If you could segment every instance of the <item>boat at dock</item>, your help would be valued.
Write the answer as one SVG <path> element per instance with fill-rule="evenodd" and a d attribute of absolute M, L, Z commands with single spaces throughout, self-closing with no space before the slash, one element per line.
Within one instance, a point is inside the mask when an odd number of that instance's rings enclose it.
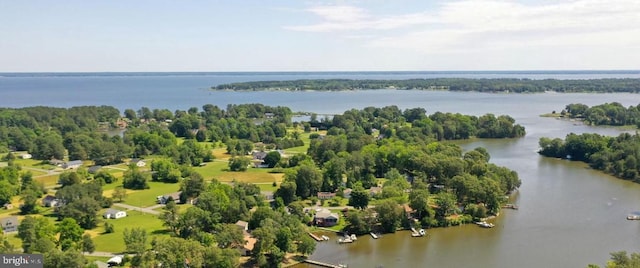
<path fill-rule="evenodd" d="M 356 241 L 357 240 L 357 236 L 355 234 L 351 234 L 349 237 L 351 240 Z"/>
<path fill-rule="evenodd" d="M 379 236 L 372 232 L 369 234 L 371 235 L 373 239 L 378 239 L 379 237 Z"/>
<path fill-rule="evenodd" d="M 411 236 L 414 237 L 421 237 L 426 235 L 426 231 L 424 229 L 420 229 L 419 231 L 414 228 L 411 228 Z"/>
<path fill-rule="evenodd" d="M 327 237 L 329 236 L 323 235 L 320 237 L 325 241 L 327 241 L 331 238 Z"/>
<path fill-rule="evenodd" d="M 484 228 L 492 228 L 496 226 L 492 223 L 489 223 L 485 221 L 480 221 L 482 222 L 476 222 L 477 225 Z"/>
<path fill-rule="evenodd" d="M 350 237 L 347 237 L 343 238 L 339 238 L 337 242 L 341 244 L 346 243 L 352 243 L 354 242 Z"/>

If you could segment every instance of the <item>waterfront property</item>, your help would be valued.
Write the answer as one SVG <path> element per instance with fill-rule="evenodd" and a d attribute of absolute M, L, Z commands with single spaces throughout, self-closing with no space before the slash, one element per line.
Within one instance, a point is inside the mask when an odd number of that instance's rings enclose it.
<path fill-rule="evenodd" d="M 337 224 L 339 220 L 339 215 L 335 213 L 333 213 L 329 210 L 327 209 L 322 209 L 318 211 L 317 211 L 315 215 L 314 216 L 314 224 L 318 226 L 329 227 L 333 226 Z"/>

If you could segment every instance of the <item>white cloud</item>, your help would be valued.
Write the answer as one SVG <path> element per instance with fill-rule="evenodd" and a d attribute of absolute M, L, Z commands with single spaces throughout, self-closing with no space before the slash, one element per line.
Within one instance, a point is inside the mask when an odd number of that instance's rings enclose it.
<path fill-rule="evenodd" d="M 606 46 L 612 48 L 618 46 L 640 45 L 640 0 L 582 0 L 550 2 L 534 4 L 526 4 L 515 1 L 499 1 L 493 0 L 481 1 L 471 0 L 443 3 L 433 10 L 397 15 L 375 15 L 365 9 L 353 6 L 320 6 L 306 9 L 320 19 L 318 23 L 309 25 L 287 26 L 286 29 L 297 31 L 331 33 L 342 37 L 371 36 L 366 44 L 370 47 L 411 49 L 423 53 L 431 53 L 480 51 L 486 49 L 522 49 L 532 46 L 562 47 L 575 46 Z"/>

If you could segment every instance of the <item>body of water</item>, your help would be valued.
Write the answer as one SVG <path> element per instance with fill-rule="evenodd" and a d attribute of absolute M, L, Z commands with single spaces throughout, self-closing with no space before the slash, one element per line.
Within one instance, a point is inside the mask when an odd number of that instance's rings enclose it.
<path fill-rule="evenodd" d="M 0 107 L 19 107 L 41 105 L 64 107 L 83 105 L 112 105 L 120 109 L 147 107 L 153 108 L 186 109 L 210 103 L 224 108 L 227 104 L 252 103 L 287 106 L 296 111 L 306 111 L 327 114 L 341 113 L 347 109 L 377 106 L 396 105 L 401 108 L 423 107 L 430 113 L 438 111 L 478 115 L 489 113 L 510 115 L 527 128 L 527 136 L 517 139 L 459 141 L 465 150 L 481 146 L 487 148 L 491 155 L 491 162 L 505 166 L 518 172 L 522 182 L 521 188 L 512 198 L 512 202 L 519 205 L 520 210 L 506 210 L 494 221 L 496 228 L 483 229 L 473 225 L 428 230 L 428 237 L 411 238 L 408 232 L 385 235 L 376 241 L 365 235 L 353 244 L 339 245 L 332 241 L 319 243 L 311 259 L 356 267 L 584 267 L 590 263 L 604 264 L 612 251 L 640 252 L 640 222 L 624 219 L 628 213 L 640 210 L 640 185 L 617 179 L 594 170 L 581 163 L 540 157 L 536 152 L 539 137 L 563 137 L 569 133 L 595 132 L 615 136 L 622 130 L 615 128 L 585 126 L 577 122 L 538 117 L 542 114 L 561 110 L 568 103 L 600 104 L 606 102 L 619 102 L 626 106 L 640 104 L 640 94 L 497 94 L 466 92 L 375 90 L 365 91 L 333 92 L 215 92 L 206 90 L 211 86 L 223 83 L 262 80 L 279 80 L 325 78 L 399 79 L 441 77 L 488 77 L 584 79 L 588 78 L 625 77 L 639 78 L 638 72 L 606 73 L 521 73 L 517 72 L 495 73 L 414 73 L 290 73 L 162 75 L 158 74 L 124 75 L 102 74 L 64 75 L 57 74 L 41 75 L 7 74 L 0 78 Z"/>

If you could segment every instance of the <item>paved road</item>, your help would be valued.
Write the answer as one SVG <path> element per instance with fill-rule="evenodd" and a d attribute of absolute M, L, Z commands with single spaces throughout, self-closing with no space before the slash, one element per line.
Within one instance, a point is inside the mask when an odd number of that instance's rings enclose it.
<path fill-rule="evenodd" d="M 132 210 L 138 211 L 155 215 L 157 215 L 161 214 L 161 212 L 153 210 L 154 209 L 144 208 L 138 207 L 122 203 L 114 203 L 113 206 L 115 206 L 127 209 Z"/>
<path fill-rule="evenodd" d="M 86 256 L 101 257 L 112 257 L 117 255 L 121 255 L 122 254 L 118 254 L 109 252 L 104 252 L 96 251 L 92 253 L 86 252 L 85 252 L 82 254 Z"/>

